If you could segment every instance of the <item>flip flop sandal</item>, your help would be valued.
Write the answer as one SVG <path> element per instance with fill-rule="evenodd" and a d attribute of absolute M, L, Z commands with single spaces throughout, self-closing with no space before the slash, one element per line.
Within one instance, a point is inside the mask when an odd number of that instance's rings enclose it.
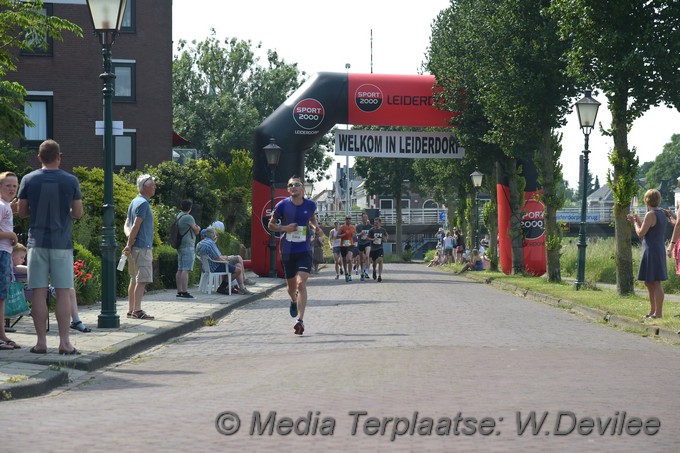
<path fill-rule="evenodd" d="M 8 343 L 3 341 L 0 341 L 0 350 L 14 350 L 15 348 L 15 347 Z"/>
<path fill-rule="evenodd" d="M 71 329 L 77 330 L 84 333 L 90 333 L 91 329 L 85 326 L 82 322 L 83 321 L 79 321 L 74 323 L 72 322 L 70 326 Z"/>
<path fill-rule="evenodd" d="M 15 349 L 20 349 L 20 346 L 18 345 L 13 341 L 11 340 L 5 341 L 5 344 L 11 346 Z"/>

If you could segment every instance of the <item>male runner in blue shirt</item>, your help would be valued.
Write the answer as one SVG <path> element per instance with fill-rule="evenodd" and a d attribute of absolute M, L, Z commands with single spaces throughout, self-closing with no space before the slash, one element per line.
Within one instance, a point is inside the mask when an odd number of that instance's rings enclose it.
<path fill-rule="evenodd" d="M 304 331 L 303 317 L 307 302 L 307 282 L 312 266 L 312 248 L 308 228 L 312 227 L 319 236 L 323 236 L 323 230 L 318 226 L 315 214 L 317 207 L 314 201 L 304 198 L 304 186 L 299 176 L 292 176 L 288 182 L 289 197 L 278 202 L 268 225 L 269 231 L 286 233 L 281 237 L 280 249 L 282 265 L 287 283 L 288 292 L 291 298 L 290 313 L 291 317 L 297 317 L 297 321 L 294 327 L 295 334 L 302 335 Z"/>

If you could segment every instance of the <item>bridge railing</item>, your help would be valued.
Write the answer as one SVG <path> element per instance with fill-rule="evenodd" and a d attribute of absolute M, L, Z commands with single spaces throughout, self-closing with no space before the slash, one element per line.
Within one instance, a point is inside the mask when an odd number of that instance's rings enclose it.
<path fill-rule="evenodd" d="M 442 210 L 434 208 L 423 208 L 419 209 L 402 209 L 402 224 L 427 225 L 443 224 L 444 222 L 439 220 Z M 345 215 L 345 210 L 342 211 L 323 211 L 319 213 L 319 220 L 322 225 L 332 225 L 335 220 L 344 223 Z M 384 209 L 379 211 L 383 225 L 396 225 L 397 213 L 395 209 Z M 350 212 L 353 223 L 360 223 L 363 210 L 355 210 Z"/>
<path fill-rule="evenodd" d="M 444 211 L 440 209 L 432 208 L 419 208 L 415 209 L 402 209 L 402 224 L 407 225 L 411 224 L 416 225 L 442 225 L 444 222 L 441 216 Z M 586 214 L 586 223 L 609 223 L 614 221 L 613 208 L 606 206 L 588 207 Z M 580 223 L 581 211 L 580 207 L 569 207 L 561 209 L 557 213 L 557 220 L 568 223 Z M 335 220 L 344 223 L 345 215 L 345 210 L 341 211 L 323 211 L 319 213 L 319 219 L 322 225 L 332 225 Z M 380 216 L 384 225 L 395 225 L 397 214 L 395 209 L 381 209 Z M 355 210 L 350 212 L 354 223 L 359 223 L 361 219 L 362 210 Z M 645 207 L 638 207 L 637 211 L 638 215 L 644 215 Z M 482 221 L 481 214 L 481 205 L 480 208 L 480 226 Z"/>

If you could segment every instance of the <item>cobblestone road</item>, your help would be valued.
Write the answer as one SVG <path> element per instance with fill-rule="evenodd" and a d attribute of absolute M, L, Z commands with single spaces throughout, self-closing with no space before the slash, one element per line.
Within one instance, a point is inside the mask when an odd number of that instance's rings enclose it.
<path fill-rule="evenodd" d="M 490 287 L 419 265 L 387 265 L 383 283 L 335 280 L 328 270 L 310 280 L 310 302 L 305 317 L 306 333 L 295 337 L 284 290 L 235 311 L 215 326 L 207 327 L 117 366 L 89 375 L 48 396 L 1 403 L 0 411 L 3 427 L 0 442 L 16 451 L 321 451 L 620 451 L 675 452 L 680 441 L 680 348 L 587 321 L 563 310 L 509 295 Z M 240 417 L 240 430 L 232 436 L 218 433 L 216 416 L 229 410 Z M 288 416 L 300 433 L 286 434 Z M 520 432 L 533 413 L 536 423 Z M 221 429 L 234 426 L 225 414 Z"/>

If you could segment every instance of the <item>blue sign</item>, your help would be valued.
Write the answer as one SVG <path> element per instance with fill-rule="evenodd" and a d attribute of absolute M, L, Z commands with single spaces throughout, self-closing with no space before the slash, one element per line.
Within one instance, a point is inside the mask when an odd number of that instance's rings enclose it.
<path fill-rule="evenodd" d="M 439 221 L 443 223 L 445 223 L 447 218 L 447 213 L 446 211 L 443 211 L 439 212 Z"/>

